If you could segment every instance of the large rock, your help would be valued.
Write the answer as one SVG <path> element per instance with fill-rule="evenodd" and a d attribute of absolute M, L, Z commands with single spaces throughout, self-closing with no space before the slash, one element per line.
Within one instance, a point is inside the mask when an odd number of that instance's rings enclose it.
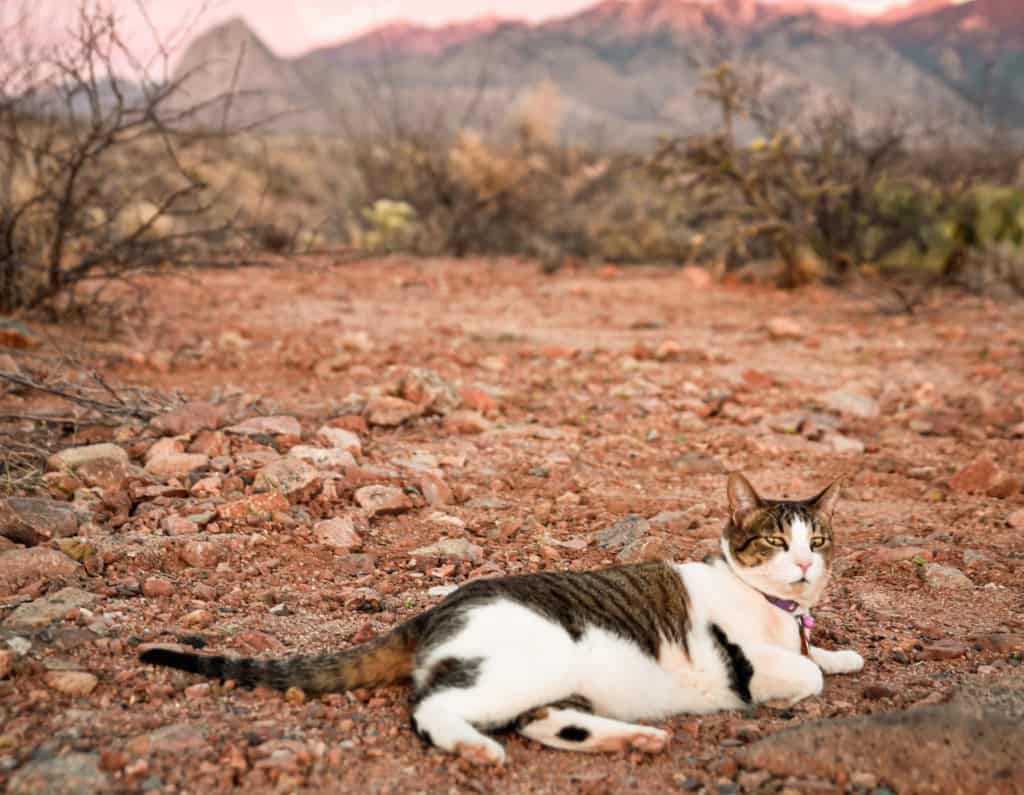
<path fill-rule="evenodd" d="M 224 429 L 228 433 L 238 435 L 252 436 L 277 435 L 297 437 L 301 436 L 301 426 L 296 418 L 289 416 L 269 416 L 265 417 L 253 417 Z"/>
<path fill-rule="evenodd" d="M 352 467 L 357 465 L 352 453 L 344 449 L 338 448 L 325 448 L 302 445 L 295 445 L 288 452 L 288 456 L 299 459 L 322 469 L 342 469 Z"/>
<path fill-rule="evenodd" d="M 320 521 L 314 525 L 313 532 L 318 541 L 339 550 L 352 551 L 362 549 L 362 539 L 358 532 L 352 519 L 348 518 L 334 518 Z"/>
<path fill-rule="evenodd" d="M 399 393 L 401 397 L 420 406 L 428 413 L 445 415 L 459 408 L 461 401 L 458 391 L 435 371 L 427 368 L 411 368 L 399 381 Z"/>
<path fill-rule="evenodd" d="M 99 767 L 99 755 L 74 752 L 58 757 L 38 759 L 29 762 L 15 772 L 9 780 L 7 791 L 8 795 L 39 795 L 44 792 L 48 795 L 92 795 L 108 790 L 109 780 Z"/>
<path fill-rule="evenodd" d="M 140 755 L 154 753 L 183 754 L 191 752 L 196 753 L 204 751 L 208 748 L 209 744 L 204 733 L 199 729 L 185 723 L 179 723 L 166 726 L 135 738 L 128 743 L 129 750 Z"/>
<path fill-rule="evenodd" d="M 932 563 L 928 563 L 921 567 L 921 577 L 928 586 L 938 589 L 974 589 L 974 582 L 958 568 Z"/>
<path fill-rule="evenodd" d="M 868 771 L 897 792 L 931 795 L 1015 794 L 1024 778 L 1024 684 L 1019 676 L 1012 674 L 994 681 L 989 679 L 961 690 L 948 704 L 916 707 L 907 711 L 810 722 L 780 732 L 733 752 L 743 768 L 768 770 L 776 776 L 820 777 L 834 781 L 840 772 Z"/>
<path fill-rule="evenodd" d="M 48 672 L 43 679 L 49 687 L 66 695 L 77 696 L 82 696 L 90 694 L 98 684 L 98 678 L 90 672 L 57 670 Z"/>
<path fill-rule="evenodd" d="M 277 492 L 256 494 L 220 505 L 217 509 L 218 518 L 229 521 L 236 521 L 247 520 L 251 515 L 261 519 L 268 519 L 273 513 L 287 511 L 290 507 L 289 501 Z"/>
<path fill-rule="evenodd" d="M 863 418 L 876 418 L 880 413 L 877 401 L 859 392 L 845 389 L 839 389 L 825 394 L 823 399 L 826 406 L 842 414 Z"/>
<path fill-rule="evenodd" d="M 436 559 L 466 561 L 477 563 L 483 560 L 484 550 L 479 546 L 464 539 L 441 539 L 435 543 L 412 550 L 411 556 L 415 558 Z"/>
<path fill-rule="evenodd" d="M 1002 476 L 1001 470 L 989 455 L 981 455 L 959 470 L 949 481 L 949 486 L 952 491 L 959 493 L 984 493 L 995 485 Z"/>
<path fill-rule="evenodd" d="M 275 492 L 293 501 L 298 500 L 313 493 L 319 487 L 320 481 L 319 474 L 316 468 L 299 459 L 293 458 L 283 458 L 269 464 L 258 471 L 253 482 L 253 490 L 258 493 Z"/>
<path fill-rule="evenodd" d="M 43 547 L 7 551 L 0 555 L 0 590 L 4 590 L 18 583 L 34 579 L 54 579 L 74 576 L 79 570 L 79 565 L 68 556 L 54 549 Z"/>
<path fill-rule="evenodd" d="M 352 431 L 342 428 L 333 427 L 329 425 L 324 425 L 317 430 L 317 437 L 331 448 L 344 450 L 356 457 L 362 453 L 362 445 L 359 436 Z"/>
<path fill-rule="evenodd" d="M 83 607 L 96 601 L 98 595 L 73 587 L 66 587 L 52 594 L 31 601 L 18 606 L 10 616 L 4 621 L 4 625 L 16 631 L 32 631 L 41 629 L 62 618 L 72 609 Z"/>
<path fill-rule="evenodd" d="M 408 497 L 400 488 L 381 485 L 369 485 L 355 490 L 354 498 L 357 505 L 367 511 L 370 515 L 385 514 L 396 514 L 410 509 L 412 504 Z"/>
<path fill-rule="evenodd" d="M 616 549 L 622 548 L 633 543 L 650 531 L 650 524 L 644 517 L 637 515 L 629 515 L 600 531 L 594 534 L 594 540 L 601 548 Z"/>
<path fill-rule="evenodd" d="M 5 499 L 0 498 L 0 535 L 21 544 L 32 546 L 52 539 L 76 535 L 78 528 L 78 517 L 73 508 L 65 503 L 39 498 L 12 497 Z"/>
<path fill-rule="evenodd" d="M 107 459 L 125 466 L 130 462 L 127 452 L 117 445 L 108 443 L 69 448 L 51 455 L 47 461 L 47 467 L 49 471 L 69 470 L 73 472 L 85 463 Z"/>
<path fill-rule="evenodd" d="M 384 427 L 396 427 L 423 414 L 423 409 L 420 405 L 400 398 L 388 396 L 382 396 L 370 400 L 367 404 L 365 411 L 366 420 L 372 425 Z"/>
<path fill-rule="evenodd" d="M 145 468 L 151 474 L 165 481 L 173 479 L 185 479 L 191 472 L 209 465 L 209 458 L 205 454 L 197 453 L 172 452 L 154 457 L 147 461 Z"/>
<path fill-rule="evenodd" d="M 191 436 L 202 430 L 216 430 L 225 421 L 225 409 L 203 401 L 187 404 L 157 417 L 152 420 L 150 424 L 154 429 L 166 435 L 173 436 Z"/>

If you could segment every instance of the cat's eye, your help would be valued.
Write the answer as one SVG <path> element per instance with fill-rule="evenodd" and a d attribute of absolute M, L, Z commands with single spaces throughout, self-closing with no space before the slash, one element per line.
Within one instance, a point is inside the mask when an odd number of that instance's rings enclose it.
<path fill-rule="evenodd" d="M 824 546 L 827 540 L 822 536 L 816 536 L 811 539 L 810 544 L 811 549 L 818 549 Z"/>
<path fill-rule="evenodd" d="M 782 548 L 786 548 L 787 546 L 785 539 L 775 536 L 767 536 L 763 538 L 765 542 L 774 547 Z"/>

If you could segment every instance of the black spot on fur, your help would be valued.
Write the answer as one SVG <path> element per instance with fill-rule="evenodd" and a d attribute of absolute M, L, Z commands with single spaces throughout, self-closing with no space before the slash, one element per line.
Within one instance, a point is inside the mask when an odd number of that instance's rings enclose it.
<path fill-rule="evenodd" d="M 752 703 L 750 684 L 754 671 L 750 662 L 739 645 L 731 642 L 723 630 L 717 624 L 710 624 L 710 630 L 721 651 L 729 671 L 730 687 L 744 703 Z"/>
<path fill-rule="evenodd" d="M 590 737 L 590 733 L 586 728 L 570 725 L 562 728 L 558 731 L 557 736 L 562 739 L 572 742 L 584 742 Z"/>
<path fill-rule="evenodd" d="M 418 689 L 413 698 L 413 706 L 429 696 L 441 690 L 453 688 L 469 688 L 475 685 L 478 679 L 483 658 L 466 658 L 446 657 L 434 664 L 422 686 Z"/>
<path fill-rule="evenodd" d="M 427 744 L 432 746 L 433 744 L 432 738 L 429 731 L 420 728 L 414 715 L 411 718 L 411 726 L 414 733 Z"/>

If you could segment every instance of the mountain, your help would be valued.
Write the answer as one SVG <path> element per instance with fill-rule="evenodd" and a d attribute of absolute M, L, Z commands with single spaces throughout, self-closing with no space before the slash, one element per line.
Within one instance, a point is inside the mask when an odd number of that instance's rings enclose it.
<path fill-rule="evenodd" d="M 316 129 L 325 126 L 326 120 L 317 110 L 319 105 L 299 64 L 279 57 L 251 30 L 242 18 L 237 17 L 220 24 L 200 35 L 190 43 L 175 70 L 172 80 L 181 83 L 173 103 L 177 109 L 198 109 L 195 115 L 199 122 L 216 126 L 224 123 L 245 124 L 262 121 L 271 129 Z"/>
<path fill-rule="evenodd" d="M 954 5 L 947 0 L 918 0 L 877 18 L 829 11 L 804 0 L 764 3 L 757 0 L 602 0 L 578 13 L 534 25 L 492 17 L 436 28 L 398 22 L 288 60 L 277 56 L 238 19 L 200 36 L 188 49 L 177 73 L 193 72 L 187 83 L 192 99 L 208 99 L 236 84 L 245 93 L 229 107 L 233 121 L 245 123 L 273 115 L 272 129 L 349 133 L 412 120 L 434 123 L 445 116 L 478 125 L 502 119 L 540 84 L 555 84 L 561 93 L 560 123 L 566 139 L 614 141 L 623 146 L 644 145 L 666 132 L 690 133 L 708 129 L 715 110 L 694 94 L 705 68 L 729 57 L 744 74 L 758 74 L 773 107 L 796 118 L 839 105 L 851 108 L 857 120 L 870 124 L 899 114 L 908 119 L 974 125 L 982 108 L 1005 122 L 1024 125 L 1024 14 L 1019 13 L 1020 0 L 978 0 Z"/>
<path fill-rule="evenodd" d="M 1024 10 L 1020 0 L 974 0 L 966 3 L 947 6 L 929 13 L 910 17 L 877 28 L 879 34 L 914 64 L 951 86 L 972 103 L 981 107 L 993 118 L 1014 127 L 1024 126 Z"/>
<path fill-rule="evenodd" d="M 342 46 L 331 46 L 318 49 L 305 56 L 306 60 L 318 60 L 328 64 L 360 64 L 401 56 L 439 55 L 447 49 L 461 43 L 490 33 L 502 25 L 512 22 L 493 15 L 436 28 L 405 22 L 396 22 L 383 25 L 346 41 Z"/>

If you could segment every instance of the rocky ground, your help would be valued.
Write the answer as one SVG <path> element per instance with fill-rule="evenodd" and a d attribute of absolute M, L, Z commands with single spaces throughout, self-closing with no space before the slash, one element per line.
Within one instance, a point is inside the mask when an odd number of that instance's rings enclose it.
<path fill-rule="evenodd" d="M 102 422 L 86 410 L 20 387 L 0 387 L 0 432 L 23 447 L 46 437 L 54 450 L 40 479 L 6 476 L 0 510 L 0 782 L 10 792 L 335 792 L 384 793 L 860 792 L 1009 793 L 1022 786 L 1024 624 L 1024 307 L 942 294 L 913 317 L 882 313 L 876 300 L 811 289 L 790 293 L 739 285 L 713 285 L 690 269 L 585 270 L 544 276 L 529 264 L 390 261 L 203 274 L 197 281 L 161 280 L 142 315 L 111 336 L 88 327 L 7 326 L 0 339 L 0 370 L 30 372 L 55 348 L 82 350 L 109 381 L 180 396 L 149 421 Z M 322 650 L 365 640 L 435 602 L 467 578 L 544 569 L 575 569 L 662 556 L 688 560 L 712 549 L 724 519 L 724 473 L 738 468 L 769 496 L 808 497 L 838 475 L 847 480 L 836 523 L 840 552 L 828 598 L 817 611 L 819 643 L 858 649 L 868 661 L 862 674 L 828 679 L 824 695 L 790 708 L 668 720 L 674 743 L 661 755 L 584 756 L 551 751 L 512 736 L 506 769 L 481 771 L 426 747 L 410 732 L 402 687 L 309 699 L 299 692 L 244 691 L 136 663 L 139 646 L 158 641 L 260 656 Z"/>

